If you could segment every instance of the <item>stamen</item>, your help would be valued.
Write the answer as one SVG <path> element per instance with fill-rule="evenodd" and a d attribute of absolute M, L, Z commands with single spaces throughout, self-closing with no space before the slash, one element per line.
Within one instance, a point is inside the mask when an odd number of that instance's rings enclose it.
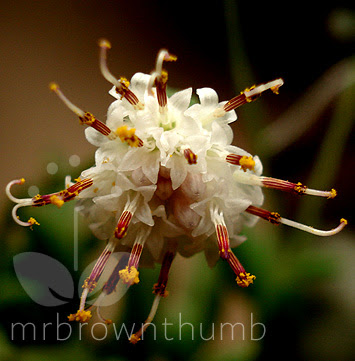
<path fill-rule="evenodd" d="M 162 265 L 159 276 L 158 281 L 153 287 L 153 291 L 156 295 L 153 302 L 152 307 L 148 316 L 146 320 L 140 330 L 131 336 L 129 340 L 131 343 L 135 344 L 141 339 L 142 335 L 151 323 L 153 320 L 157 311 L 161 298 L 167 297 L 168 293 L 165 289 L 168 281 L 168 277 L 170 269 L 176 253 L 175 250 L 170 250 L 166 252 L 163 260 Z"/>
<path fill-rule="evenodd" d="M 11 187 L 16 184 L 21 185 L 25 183 L 25 179 L 23 178 L 15 180 L 14 180 L 8 183 L 5 189 L 6 193 L 6 194 L 11 201 L 15 203 L 25 203 L 23 202 L 30 200 L 28 199 L 19 199 L 15 197 L 11 194 Z"/>
<path fill-rule="evenodd" d="M 301 195 L 305 194 L 308 195 L 330 198 L 334 198 L 337 194 L 335 189 L 328 191 L 323 191 L 311 189 L 299 182 L 295 183 L 270 177 L 258 176 L 251 174 L 245 174 L 239 171 L 235 171 L 233 175 L 234 179 L 239 183 L 252 185 L 269 188 L 275 189 L 296 194 Z"/>
<path fill-rule="evenodd" d="M 251 204 L 246 210 L 246 212 L 250 213 L 270 222 L 271 223 L 277 225 L 281 223 L 281 217 L 279 213 L 275 212 L 271 212 L 258 207 L 252 206 Z"/>
<path fill-rule="evenodd" d="M 116 87 L 116 92 L 122 95 L 122 97 L 126 98 L 129 103 L 137 110 L 141 110 L 144 108 L 144 104 L 142 104 L 134 93 L 128 88 L 129 84 L 128 80 L 122 77 L 119 80 L 115 77 L 112 74 L 109 70 L 107 64 L 107 50 L 111 48 L 111 45 L 109 41 L 105 39 L 101 39 L 99 42 L 100 49 L 100 69 L 103 76 L 107 80 Z"/>
<path fill-rule="evenodd" d="M 120 271 L 119 272 L 120 279 L 121 279 L 124 284 L 132 285 L 133 284 L 139 283 L 139 273 L 137 269 L 133 266 L 127 266 L 126 268 Z"/>
<path fill-rule="evenodd" d="M 165 49 L 161 49 L 158 54 L 157 57 L 155 70 L 157 74 L 162 74 L 163 68 L 162 68 L 164 60 L 165 62 L 176 61 L 177 59 L 177 57 L 175 55 L 171 54 Z"/>
<path fill-rule="evenodd" d="M 94 290 L 98 282 L 107 263 L 109 258 L 114 250 L 116 242 L 114 239 L 111 239 L 101 254 L 96 263 L 89 276 L 86 278 L 82 287 L 83 291 L 81 296 L 79 309 L 76 314 L 72 314 L 68 316 L 69 321 L 76 321 L 85 322 L 91 318 L 91 311 L 84 311 L 87 295 Z"/>
<path fill-rule="evenodd" d="M 76 314 L 71 314 L 68 316 L 68 320 L 71 321 L 77 321 L 83 323 L 85 323 L 91 319 L 92 315 L 90 310 L 81 310 L 79 309 Z"/>
<path fill-rule="evenodd" d="M 141 147 L 143 146 L 143 142 L 140 138 L 135 135 L 135 128 L 128 129 L 128 128 L 125 124 L 124 126 L 118 127 L 115 132 L 122 142 L 126 142 L 129 146 L 134 147 Z"/>
<path fill-rule="evenodd" d="M 228 260 L 229 256 L 230 247 L 228 231 L 223 217 L 223 213 L 219 211 L 217 206 L 214 205 L 210 210 L 211 214 L 211 218 L 215 226 L 219 250 L 219 254 L 222 259 Z"/>
<path fill-rule="evenodd" d="M 228 262 L 230 266 L 234 272 L 237 276 L 236 280 L 238 285 L 242 287 L 248 287 L 252 283 L 255 278 L 255 276 L 248 273 L 246 271 L 232 251 L 230 247 L 229 237 L 227 228 L 223 216 L 223 212 L 219 211 L 217 206 L 213 205 L 210 210 L 211 214 L 211 219 L 215 225 L 218 244 L 219 252 L 220 257 Z"/>
<path fill-rule="evenodd" d="M 86 178 L 82 180 L 75 183 L 68 188 L 59 192 L 46 195 L 41 195 L 39 194 L 32 198 L 32 206 L 38 207 L 50 204 L 54 204 L 60 208 L 64 203 L 73 199 L 79 195 L 82 191 L 88 188 L 93 185 L 93 180 L 89 178 Z"/>
<path fill-rule="evenodd" d="M 68 188 L 59 192 L 41 196 L 39 194 L 32 198 L 19 199 L 15 197 L 11 194 L 11 187 L 16 184 L 22 185 L 26 181 L 22 177 L 21 179 L 15 180 L 8 183 L 6 187 L 6 193 L 10 200 L 18 204 L 14 207 L 12 211 L 12 217 L 19 225 L 24 226 L 28 226 L 39 225 L 39 223 L 32 217 L 26 222 L 21 221 L 17 215 L 18 208 L 26 206 L 32 206 L 36 207 L 43 206 L 49 204 L 53 204 L 60 208 L 64 203 L 73 199 L 83 190 L 89 187 L 93 184 L 93 180 L 88 178 L 74 184 Z"/>
<path fill-rule="evenodd" d="M 124 238 L 127 232 L 127 229 L 132 219 L 133 215 L 137 208 L 138 204 L 139 197 L 139 193 L 137 193 L 137 194 L 133 201 L 131 202 L 128 200 L 125 206 L 125 208 L 121 215 L 119 219 L 114 233 L 116 238 L 120 239 Z"/>
<path fill-rule="evenodd" d="M 116 243 L 114 240 L 110 240 L 98 259 L 88 278 L 84 281 L 83 288 L 88 290 L 88 293 L 92 292 L 95 288 L 100 277 L 114 249 Z"/>
<path fill-rule="evenodd" d="M 335 228 L 328 231 L 320 230 L 314 228 L 288 219 L 282 217 L 276 212 L 272 212 L 253 206 L 249 206 L 246 210 L 246 212 L 257 216 L 277 225 L 280 224 L 284 224 L 294 228 L 300 229 L 300 230 L 320 236 L 330 236 L 334 235 L 338 233 L 346 226 L 348 222 L 343 217 L 340 221 L 340 224 Z"/>
<path fill-rule="evenodd" d="M 139 277 L 138 266 L 145 242 L 151 231 L 151 226 L 147 231 L 146 227 L 142 227 L 138 233 L 129 258 L 127 267 L 119 272 L 119 275 L 123 283 L 130 285 L 135 283 L 139 283 Z"/>
<path fill-rule="evenodd" d="M 156 66 L 155 71 L 151 74 L 151 78 L 148 87 L 148 92 L 152 95 L 152 88 L 155 83 L 156 88 L 157 98 L 159 105 L 159 109 L 162 114 L 165 114 L 167 109 L 167 98 L 166 89 L 168 77 L 167 71 L 163 69 L 163 61 L 176 61 L 177 57 L 171 54 L 167 50 L 163 49 L 158 53 L 156 62 Z"/>
<path fill-rule="evenodd" d="M 242 105 L 251 102 L 255 100 L 265 91 L 269 89 L 277 95 L 279 88 L 284 84 L 283 79 L 280 78 L 270 82 L 249 88 L 245 89 L 241 94 L 235 97 L 230 100 L 222 107 L 216 108 L 213 114 L 215 117 L 219 117 L 223 116 L 227 112 L 233 110 Z"/>
<path fill-rule="evenodd" d="M 72 103 L 63 93 L 60 89 L 58 85 L 54 83 L 50 83 L 50 89 L 55 92 L 58 96 L 70 110 L 74 112 L 79 118 L 79 120 L 82 125 L 84 124 L 89 126 L 100 132 L 102 134 L 112 140 L 116 138 L 116 134 L 109 129 L 106 124 L 102 123 L 100 120 L 96 119 L 94 115 L 89 112 L 85 112 Z"/>
<path fill-rule="evenodd" d="M 123 211 L 123 212 L 121 215 L 115 230 L 115 237 L 118 239 L 122 239 L 127 233 L 127 229 L 133 216 L 133 213 L 128 211 Z"/>
<path fill-rule="evenodd" d="M 107 324 L 111 324 L 113 320 L 104 318 L 101 313 L 101 305 L 104 299 L 113 292 L 116 291 L 119 296 L 125 293 L 127 289 L 130 285 L 124 284 L 120 278 L 119 273 L 125 266 L 127 263 L 127 258 L 124 254 L 119 260 L 116 265 L 109 278 L 103 287 L 100 295 L 95 303 L 94 307 L 96 307 L 97 314 L 101 321 Z"/>
<path fill-rule="evenodd" d="M 197 155 L 195 153 L 194 154 L 190 148 L 184 150 L 184 157 L 185 157 L 189 165 L 196 164 L 197 162 Z"/>
<path fill-rule="evenodd" d="M 235 154 L 229 154 L 228 156 L 227 154 L 226 161 L 229 163 L 235 165 L 239 165 L 244 172 L 246 172 L 247 169 L 252 170 L 254 170 L 255 164 L 255 162 L 252 156 L 243 156 Z"/>
<path fill-rule="evenodd" d="M 50 90 L 54 92 L 70 110 L 76 114 L 79 118 L 83 118 L 85 116 L 85 112 L 72 103 L 63 93 L 60 89 L 58 84 L 57 84 L 53 82 L 49 84 Z"/>
<path fill-rule="evenodd" d="M 241 287 L 247 287 L 251 284 L 252 284 L 256 277 L 246 272 L 244 268 L 238 259 L 232 251 L 230 249 L 229 254 L 230 254 L 228 260 L 227 260 L 229 264 L 237 276 L 236 280 L 237 284 Z"/>

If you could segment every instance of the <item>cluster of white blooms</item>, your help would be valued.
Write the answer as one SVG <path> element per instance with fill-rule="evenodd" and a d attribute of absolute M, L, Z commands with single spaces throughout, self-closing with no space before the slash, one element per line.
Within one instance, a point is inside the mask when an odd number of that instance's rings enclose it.
<path fill-rule="evenodd" d="M 123 285 L 131 285 L 139 281 L 138 266 L 162 263 L 160 275 L 157 283 L 154 287 L 155 298 L 148 322 L 153 319 L 160 299 L 167 295 L 166 286 L 170 267 L 176 253 L 188 257 L 204 250 L 209 265 L 213 266 L 219 258 L 226 260 L 236 275 L 237 284 L 243 288 L 254 282 L 255 276 L 247 273 L 231 249 L 246 239 L 240 235 L 243 226 L 253 226 L 259 217 L 276 224 L 283 223 L 319 235 L 331 235 L 340 231 L 347 223 L 343 219 L 338 227 L 329 231 L 321 231 L 284 218 L 277 213 L 258 208 L 263 202 L 262 186 L 300 194 L 307 194 L 333 198 L 336 194 L 335 189 L 328 192 L 309 189 L 301 184 L 261 176 L 262 165 L 258 157 L 232 145 L 233 134 L 229 124 L 237 119 L 234 109 L 257 98 L 263 92 L 269 89 L 276 93 L 284 80 L 279 79 L 248 89 L 227 102 L 219 102 L 217 93 L 211 88 L 197 89 L 199 103 L 191 105 L 192 88 L 177 92 L 169 98 L 166 93 L 167 73 L 163 66 L 164 62 L 177 60 L 167 50 L 161 50 L 158 55 L 155 70 L 150 74 L 136 73 L 129 82 L 124 78 L 116 79 L 107 68 L 106 57 L 110 44 L 104 39 L 100 44 L 101 51 L 100 62 L 102 75 L 113 84 L 110 94 L 117 99 L 109 106 L 106 123 L 102 123 L 89 112 L 85 112 L 70 102 L 55 83 L 50 87 L 71 110 L 78 115 L 81 123 L 89 126 L 85 132 L 87 140 L 98 148 L 95 155 L 95 166 L 83 171 L 76 183 L 66 180 L 67 186 L 65 190 L 44 196 L 38 195 L 31 199 L 17 199 L 10 192 L 11 185 L 24 183 L 24 179 L 12 181 L 7 185 L 7 193 L 10 199 L 18 204 L 13 209 L 14 220 L 25 227 L 39 223 L 31 217 L 26 223 L 18 219 L 16 212 L 20 206 L 54 204 L 60 207 L 67 201 L 79 198 L 79 206 L 96 238 L 109 241 L 90 275 L 84 283 L 80 306 L 78 312 L 69 316 L 69 320 L 86 321 L 91 318 L 91 309 L 85 309 L 86 297 L 95 287 L 111 254 L 119 249 L 131 249 L 130 259 L 123 265 L 119 262 L 104 286 L 96 305 L 99 317 L 106 322 L 99 310 L 102 299 Z M 131 341 L 136 343 L 146 326 L 132 336 Z"/>

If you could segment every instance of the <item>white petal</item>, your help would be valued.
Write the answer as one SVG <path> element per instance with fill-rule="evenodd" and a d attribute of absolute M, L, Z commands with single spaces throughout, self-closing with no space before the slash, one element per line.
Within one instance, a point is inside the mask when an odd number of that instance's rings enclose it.
<path fill-rule="evenodd" d="M 216 92 L 212 88 L 208 88 L 207 87 L 203 88 L 197 89 L 196 93 L 198 94 L 200 101 L 201 105 L 204 107 L 217 107 L 218 103 L 218 96 Z"/>
<path fill-rule="evenodd" d="M 176 93 L 171 97 L 169 98 L 168 102 L 168 106 L 172 106 L 176 109 L 182 112 L 184 112 L 188 107 L 190 103 L 191 99 L 192 92 L 192 88 L 187 88 L 187 89 L 180 91 Z"/>
<path fill-rule="evenodd" d="M 144 97 L 144 93 L 146 92 L 149 81 L 151 77 L 150 75 L 138 72 L 132 76 L 131 81 L 130 87 L 132 91 L 137 96 L 139 100 L 143 102 Z"/>
<path fill-rule="evenodd" d="M 108 138 L 93 128 L 91 127 L 87 127 L 85 130 L 85 136 L 89 143 L 93 144 L 95 146 L 99 147 L 105 143 L 109 141 Z"/>

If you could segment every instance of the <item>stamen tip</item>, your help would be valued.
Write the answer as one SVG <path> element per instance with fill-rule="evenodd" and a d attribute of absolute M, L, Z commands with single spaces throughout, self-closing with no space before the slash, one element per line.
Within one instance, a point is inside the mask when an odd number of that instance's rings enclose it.
<path fill-rule="evenodd" d="M 98 41 L 100 42 L 98 42 L 100 47 L 102 48 L 111 49 L 111 43 L 106 39 L 103 38 Z"/>
<path fill-rule="evenodd" d="M 236 281 L 239 286 L 244 288 L 249 286 L 250 284 L 254 284 L 253 283 L 256 278 L 256 276 L 249 273 L 244 273 L 242 272 L 237 276 Z"/>
<path fill-rule="evenodd" d="M 177 56 L 169 53 L 168 54 L 164 60 L 167 61 L 177 61 Z"/>
<path fill-rule="evenodd" d="M 136 344 L 137 342 L 141 340 L 141 338 L 139 338 L 136 334 L 132 334 L 132 335 L 129 339 L 129 340 L 132 344 Z"/>
<path fill-rule="evenodd" d="M 348 222 L 345 218 L 341 218 L 340 223 L 343 223 L 345 227 L 348 223 Z"/>
<path fill-rule="evenodd" d="M 59 85 L 57 83 L 53 82 L 52 81 L 49 85 L 50 90 L 54 92 L 57 92 L 59 88 Z"/>
<path fill-rule="evenodd" d="M 69 321 L 77 321 L 81 323 L 85 323 L 91 319 L 92 315 L 90 310 L 87 311 L 79 309 L 76 314 L 71 314 L 68 316 L 67 316 Z"/>
<path fill-rule="evenodd" d="M 336 197 L 337 195 L 337 191 L 335 189 L 331 189 L 330 193 L 329 191 L 330 194 L 328 198 L 328 199 L 332 199 Z"/>
<path fill-rule="evenodd" d="M 29 226 L 38 225 L 39 227 L 40 223 L 34 218 L 32 217 L 31 216 L 27 222 L 29 223 Z"/>

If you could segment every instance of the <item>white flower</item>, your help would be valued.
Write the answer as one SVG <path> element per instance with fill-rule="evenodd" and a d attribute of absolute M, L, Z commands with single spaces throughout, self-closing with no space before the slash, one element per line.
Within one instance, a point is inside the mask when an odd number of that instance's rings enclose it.
<path fill-rule="evenodd" d="M 217 93 L 211 88 L 197 89 L 200 103 L 190 106 L 192 92 L 191 88 L 177 92 L 168 99 L 166 91 L 167 73 L 163 66 L 164 62 L 177 60 L 167 50 L 161 50 L 157 58 L 155 71 L 151 75 L 138 73 L 133 76 L 130 83 L 124 78 L 117 80 L 109 71 L 106 64 L 106 53 L 110 45 L 105 39 L 101 43 L 101 70 L 105 78 L 113 84 L 110 94 L 116 99 L 108 109 L 106 125 L 89 113 L 83 111 L 68 100 L 55 83 L 50 86 L 66 105 L 79 116 L 81 123 L 89 126 L 85 132 L 88 141 L 98 147 L 95 157 L 95 165 L 82 173 L 76 183 L 69 182 L 65 190 L 45 196 L 38 195 L 31 199 L 16 199 L 10 192 L 11 185 L 24 183 L 24 179 L 12 181 L 7 185 L 7 193 L 10 199 L 18 204 L 13 208 L 13 215 L 16 222 L 27 227 L 39 223 L 32 218 L 26 222 L 20 221 L 16 215 L 17 208 L 28 205 L 39 206 L 53 203 L 59 207 L 73 198 L 79 199 L 78 208 L 85 216 L 91 229 L 99 239 L 108 240 L 106 247 L 86 281 L 78 313 L 69 316 L 70 320 L 85 321 L 91 317 L 91 312 L 84 309 L 87 295 L 94 289 L 113 250 L 131 248 L 131 255 L 125 267 L 119 263 L 103 288 L 100 298 L 95 305 L 101 318 L 107 322 L 100 314 L 101 300 L 123 284 L 130 285 L 139 282 L 138 266 L 143 264 L 150 266 L 157 262 L 162 264 L 158 282 L 154 287 L 155 298 L 148 321 L 154 317 L 160 299 L 167 295 L 166 286 L 170 266 L 176 253 L 188 257 L 204 250 L 209 265 L 213 266 L 219 257 L 226 260 L 236 275 L 237 285 L 247 287 L 256 278 L 245 270 L 231 249 L 246 239 L 241 234 L 243 226 L 254 226 L 259 216 L 275 224 L 283 223 L 319 235 L 332 235 L 341 230 L 347 222 L 343 219 L 338 227 L 329 231 L 321 231 L 283 218 L 277 213 L 258 208 L 264 202 L 261 187 L 274 188 L 299 194 L 309 194 L 332 198 L 336 195 L 335 190 L 326 192 L 309 189 L 303 185 L 261 176 L 262 165 L 258 157 L 231 145 L 233 134 L 229 124 L 237 119 L 234 109 L 257 98 L 264 91 L 270 89 L 276 93 L 284 81 L 280 79 L 248 89 L 228 102 L 219 102 Z M 130 340 L 135 343 L 145 329 L 141 328 Z"/>

